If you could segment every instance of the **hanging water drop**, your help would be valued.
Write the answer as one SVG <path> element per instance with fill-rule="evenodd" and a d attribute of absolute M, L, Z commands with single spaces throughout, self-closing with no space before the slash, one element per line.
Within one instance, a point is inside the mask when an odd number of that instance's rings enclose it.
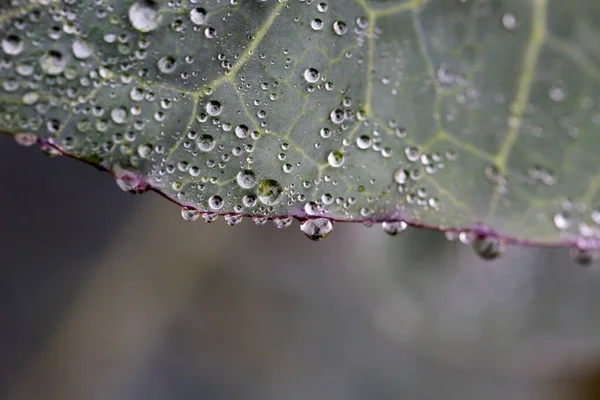
<path fill-rule="evenodd" d="M 316 241 L 322 240 L 328 236 L 332 232 L 333 228 L 333 224 L 329 219 L 323 218 L 318 218 L 314 219 L 309 219 L 305 221 L 301 224 L 301 231 L 310 239 Z"/>
<path fill-rule="evenodd" d="M 401 234 L 406 231 L 407 227 L 408 226 L 406 222 L 402 221 L 396 221 L 394 222 L 383 222 L 382 224 L 382 228 L 384 232 L 392 236 L 395 236 Z"/>
<path fill-rule="evenodd" d="M 507 248 L 507 244 L 505 240 L 501 238 L 491 236 L 479 235 L 472 240 L 472 245 L 477 255 L 486 260 L 492 260 L 503 254 Z"/>
<path fill-rule="evenodd" d="M 573 246 L 570 251 L 571 256 L 574 261 L 583 266 L 588 266 L 594 262 L 598 257 L 598 250 L 581 248 L 577 246 Z"/>
<path fill-rule="evenodd" d="M 184 220 L 192 222 L 198 220 L 201 214 L 199 211 L 193 208 L 189 207 L 182 207 L 181 214 Z"/>
<path fill-rule="evenodd" d="M 293 221 L 292 217 L 276 217 L 272 220 L 276 226 L 276 227 L 280 229 L 290 227 Z"/>

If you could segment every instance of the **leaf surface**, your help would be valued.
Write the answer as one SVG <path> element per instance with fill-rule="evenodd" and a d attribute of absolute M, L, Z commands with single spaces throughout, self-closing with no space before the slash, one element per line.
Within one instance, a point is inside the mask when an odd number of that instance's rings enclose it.
<path fill-rule="evenodd" d="M 323 217 L 345 221 L 399 221 L 446 230 L 469 229 L 522 242 L 554 244 L 575 243 L 584 247 L 597 247 L 600 230 L 598 158 L 600 111 L 600 7 L 595 0 L 453 0 L 219 1 L 14 0 L 0 7 L 0 129 L 26 144 L 36 139 L 43 147 L 78 158 L 111 171 L 123 187 L 134 191 L 155 190 L 185 207 L 203 212 L 270 217 Z"/>

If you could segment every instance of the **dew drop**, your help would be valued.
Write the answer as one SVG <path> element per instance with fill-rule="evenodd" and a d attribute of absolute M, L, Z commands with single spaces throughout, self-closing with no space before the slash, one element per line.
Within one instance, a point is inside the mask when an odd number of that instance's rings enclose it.
<path fill-rule="evenodd" d="M 309 219 L 305 221 L 301 224 L 301 231 L 310 239 L 316 241 L 322 240 L 328 236 L 332 232 L 333 228 L 333 224 L 329 219 L 323 218 L 318 218 L 314 219 Z"/>
<path fill-rule="evenodd" d="M 407 223 L 403 221 L 398 221 L 394 222 L 383 222 L 382 224 L 382 228 L 384 232 L 392 236 L 395 236 L 401 234 L 406 231 L 407 227 Z"/>
<path fill-rule="evenodd" d="M 359 148 L 364 150 L 369 148 L 372 144 L 372 141 L 370 137 L 366 135 L 360 135 L 356 140 L 357 145 Z"/>
<path fill-rule="evenodd" d="M 141 0 L 136 2 L 129 8 L 128 17 L 133 27 L 140 32 L 149 32 L 156 29 L 159 25 L 161 17 L 158 13 L 156 2 L 149 0 Z"/>
<path fill-rule="evenodd" d="M 198 220 L 201 214 L 199 211 L 193 208 L 189 207 L 182 207 L 181 214 L 184 220 L 192 222 Z"/>
<path fill-rule="evenodd" d="M 333 25 L 333 29 L 336 34 L 342 36 L 340 35 L 344 35 L 347 31 L 347 26 L 345 22 L 341 21 L 335 21 Z"/>
<path fill-rule="evenodd" d="M 10 35 L 1 41 L 1 46 L 3 51 L 8 55 L 14 56 L 18 55 L 23 51 L 24 47 L 24 43 L 21 38 L 15 35 Z"/>
<path fill-rule="evenodd" d="M 198 143 L 198 147 L 201 151 L 206 152 L 210 152 L 215 146 L 215 141 L 214 139 L 211 135 L 205 134 L 199 138 Z"/>
<path fill-rule="evenodd" d="M 320 77 L 320 72 L 314 68 L 309 68 L 305 70 L 304 75 L 305 80 L 310 83 L 314 83 L 318 81 Z"/>
<path fill-rule="evenodd" d="M 511 30 L 515 29 L 516 25 L 516 19 L 514 15 L 510 13 L 505 13 L 502 18 L 502 23 L 505 29 Z"/>
<path fill-rule="evenodd" d="M 111 120 L 117 124 L 123 124 L 126 122 L 127 118 L 127 112 L 125 108 L 123 107 L 118 107 L 111 110 Z"/>
<path fill-rule="evenodd" d="M 283 196 L 283 189 L 279 183 L 275 180 L 270 179 L 259 182 L 257 190 L 258 196 L 261 203 L 270 206 L 278 204 L 281 200 Z"/>
<path fill-rule="evenodd" d="M 311 21 L 311 28 L 316 31 L 321 30 L 323 26 L 323 21 L 320 19 L 316 18 Z"/>
<path fill-rule="evenodd" d="M 214 210 L 219 210 L 223 207 L 224 203 L 223 198 L 217 195 L 214 195 L 209 198 L 208 203 L 210 208 Z"/>
<path fill-rule="evenodd" d="M 571 256 L 574 261 L 583 266 L 588 266 L 594 262 L 598 257 L 598 252 L 597 250 L 581 248 L 577 246 L 573 246 L 570 251 Z"/>
<path fill-rule="evenodd" d="M 240 125 L 235 128 L 235 133 L 237 137 L 242 139 L 247 138 L 249 134 L 249 130 L 248 126 L 244 125 Z"/>
<path fill-rule="evenodd" d="M 90 57 L 92 53 L 92 49 L 91 48 L 85 41 L 78 39 L 76 39 L 72 44 L 72 51 L 75 58 L 80 59 L 86 59 Z"/>
<path fill-rule="evenodd" d="M 192 9 L 190 12 L 190 18 L 193 24 L 198 25 L 204 25 L 206 22 L 206 10 L 200 7 L 199 7 Z"/>
<path fill-rule="evenodd" d="M 276 227 L 280 229 L 290 227 L 293 221 L 292 217 L 274 217 L 273 221 Z"/>
<path fill-rule="evenodd" d="M 159 59 L 157 66 L 160 72 L 166 74 L 172 73 L 175 69 L 176 65 L 176 63 L 175 59 L 171 56 L 164 56 Z"/>
<path fill-rule="evenodd" d="M 20 145 L 25 147 L 29 147 L 37 143 L 38 138 L 35 134 L 27 133 L 19 133 L 14 136 L 15 141 Z"/>
<path fill-rule="evenodd" d="M 50 50 L 43 55 L 40 60 L 41 67 L 44 72 L 49 75 L 58 75 L 63 72 L 67 65 L 67 61 L 63 54 L 55 50 Z"/>
<path fill-rule="evenodd" d="M 237 182 L 240 187 L 244 189 L 249 189 L 255 186 L 256 182 L 256 178 L 254 172 L 250 170 L 242 170 L 237 174 L 236 179 Z"/>
<path fill-rule="evenodd" d="M 222 106 L 220 102 L 214 100 L 207 103 L 206 108 L 207 113 L 211 116 L 217 116 L 221 114 L 222 110 Z"/>
<path fill-rule="evenodd" d="M 343 165 L 344 161 L 344 156 L 341 152 L 336 150 L 337 151 L 333 151 L 328 155 L 327 160 L 330 166 L 335 168 L 340 167 Z"/>
<path fill-rule="evenodd" d="M 235 226 L 240 224 L 244 218 L 240 215 L 228 214 L 224 216 L 225 222 L 226 220 L 227 225 L 231 226 Z"/>
<path fill-rule="evenodd" d="M 490 236 L 486 236 L 480 235 L 475 238 L 472 242 L 472 246 L 477 255 L 486 260 L 492 260 L 503 254 L 505 252 L 507 245 L 505 240 L 500 238 Z"/>

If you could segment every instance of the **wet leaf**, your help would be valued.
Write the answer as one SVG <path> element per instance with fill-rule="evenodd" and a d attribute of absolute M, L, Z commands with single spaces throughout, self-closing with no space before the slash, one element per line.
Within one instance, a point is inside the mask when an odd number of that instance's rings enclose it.
<path fill-rule="evenodd" d="M 47 152 L 67 154 L 112 171 L 123 189 L 138 192 L 152 188 L 185 207 L 184 215 L 195 220 L 198 212 L 273 217 L 326 218 L 348 221 L 400 221 L 447 230 L 471 229 L 477 233 L 536 243 L 575 243 L 582 247 L 597 247 L 600 229 L 598 156 L 600 112 L 600 8 L 595 0 L 469 0 L 203 1 L 103 1 L 13 0 L 0 6 L 0 128 L 25 145 L 38 141 Z"/>

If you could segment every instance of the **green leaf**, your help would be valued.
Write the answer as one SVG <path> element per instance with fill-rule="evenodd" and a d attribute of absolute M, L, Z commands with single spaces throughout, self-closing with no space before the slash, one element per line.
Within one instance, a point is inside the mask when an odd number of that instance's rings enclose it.
<path fill-rule="evenodd" d="M 598 159 L 600 111 L 600 6 L 596 0 L 563 1 L 559 0 L 419 0 L 253 1 L 14 0 L 0 8 L 1 57 L 0 62 L 0 128 L 26 144 L 36 140 L 47 150 L 70 155 L 111 171 L 126 190 L 155 190 L 185 207 L 191 220 L 196 211 L 265 217 L 322 217 L 345 221 L 399 221 L 446 230 L 466 230 L 523 242 L 599 247 L 600 228 Z M 321 223 L 304 229 L 313 233 L 329 225 Z"/>

